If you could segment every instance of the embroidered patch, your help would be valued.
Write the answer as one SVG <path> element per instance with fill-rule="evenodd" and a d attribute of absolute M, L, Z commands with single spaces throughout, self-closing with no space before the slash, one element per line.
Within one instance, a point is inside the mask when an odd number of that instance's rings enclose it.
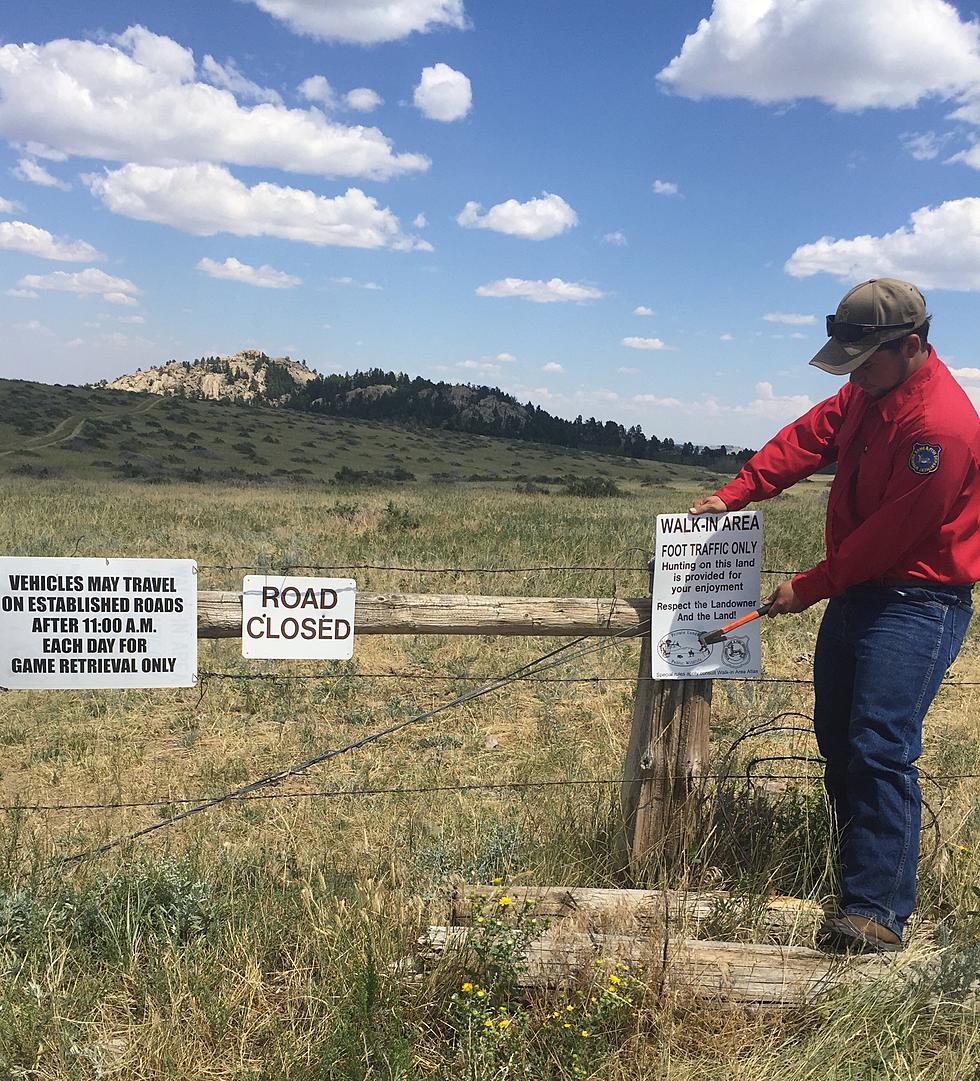
<path fill-rule="evenodd" d="M 912 448 L 909 459 L 909 467 L 917 474 L 931 474 L 938 470 L 940 462 L 941 448 L 939 444 L 922 443 L 916 442 Z"/>

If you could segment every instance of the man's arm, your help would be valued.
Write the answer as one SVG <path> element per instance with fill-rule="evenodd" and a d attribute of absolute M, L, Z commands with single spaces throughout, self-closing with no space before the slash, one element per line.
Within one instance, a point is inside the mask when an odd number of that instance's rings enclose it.
<path fill-rule="evenodd" d="M 946 519 L 963 490 L 968 471 L 976 468 L 972 447 L 962 439 L 919 433 L 903 441 L 890 479 L 882 494 L 878 509 L 844 540 L 832 558 L 825 559 L 814 568 L 795 576 L 791 584 L 803 610 L 819 600 L 838 595 L 851 585 L 882 576 L 911 552 L 924 537 L 936 532 Z M 932 471 L 923 471 L 915 467 L 915 444 L 939 448 Z"/>
<path fill-rule="evenodd" d="M 838 394 L 818 404 L 802 417 L 784 428 L 747 462 L 735 478 L 707 499 L 696 501 L 691 513 L 720 512 L 724 510 L 739 510 L 750 503 L 770 498 L 834 461 L 837 455 L 836 437 L 843 421 L 853 389 L 846 383 Z M 706 505 L 711 498 L 719 500 L 724 506 L 720 509 Z"/>

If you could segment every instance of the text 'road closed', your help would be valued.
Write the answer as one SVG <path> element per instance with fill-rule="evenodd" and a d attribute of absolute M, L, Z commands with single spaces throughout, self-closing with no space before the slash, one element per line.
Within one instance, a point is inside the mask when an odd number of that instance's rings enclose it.
<path fill-rule="evenodd" d="M 353 654 L 356 584 L 353 579 L 331 579 L 250 575 L 245 577 L 243 584 L 242 655 L 251 658 L 349 659 Z"/>

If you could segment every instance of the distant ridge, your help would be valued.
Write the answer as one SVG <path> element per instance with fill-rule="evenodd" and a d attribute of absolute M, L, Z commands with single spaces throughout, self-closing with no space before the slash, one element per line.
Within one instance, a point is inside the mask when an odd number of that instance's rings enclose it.
<path fill-rule="evenodd" d="M 176 362 L 123 376 L 101 385 L 110 389 L 287 408 L 306 413 L 380 421 L 480 435 L 494 436 L 632 458 L 710 467 L 725 470 L 736 468 L 752 454 L 752 450 L 701 446 L 645 434 L 640 425 L 625 426 L 617 422 L 579 416 L 572 420 L 556 416 L 531 402 L 523 403 L 496 387 L 439 382 L 376 368 L 352 373 L 323 375 L 287 357 L 271 358 L 259 350 L 250 349 L 228 357 L 203 357 L 193 361 Z"/>
<path fill-rule="evenodd" d="M 287 357 L 271 358 L 259 350 L 247 349 L 232 356 L 220 357 L 203 357 L 192 362 L 172 360 L 164 365 L 121 376 L 114 380 L 97 384 L 109 389 L 193 398 L 282 406 L 318 376 L 306 366 Z"/>

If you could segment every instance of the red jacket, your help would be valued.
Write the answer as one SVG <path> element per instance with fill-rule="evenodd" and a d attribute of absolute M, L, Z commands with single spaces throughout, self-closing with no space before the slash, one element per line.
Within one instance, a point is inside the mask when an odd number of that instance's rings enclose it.
<path fill-rule="evenodd" d="M 838 469 L 830 491 L 826 525 L 826 560 L 793 578 L 794 589 L 805 606 L 842 593 L 848 586 L 879 577 L 962 584 L 980 581 L 980 418 L 962 388 L 930 347 L 929 359 L 918 371 L 883 398 L 875 400 L 851 383 L 786 427 L 749 460 L 737 476 L 716 493 L 732 511 L 770 497 L 834 461 Z"/>

